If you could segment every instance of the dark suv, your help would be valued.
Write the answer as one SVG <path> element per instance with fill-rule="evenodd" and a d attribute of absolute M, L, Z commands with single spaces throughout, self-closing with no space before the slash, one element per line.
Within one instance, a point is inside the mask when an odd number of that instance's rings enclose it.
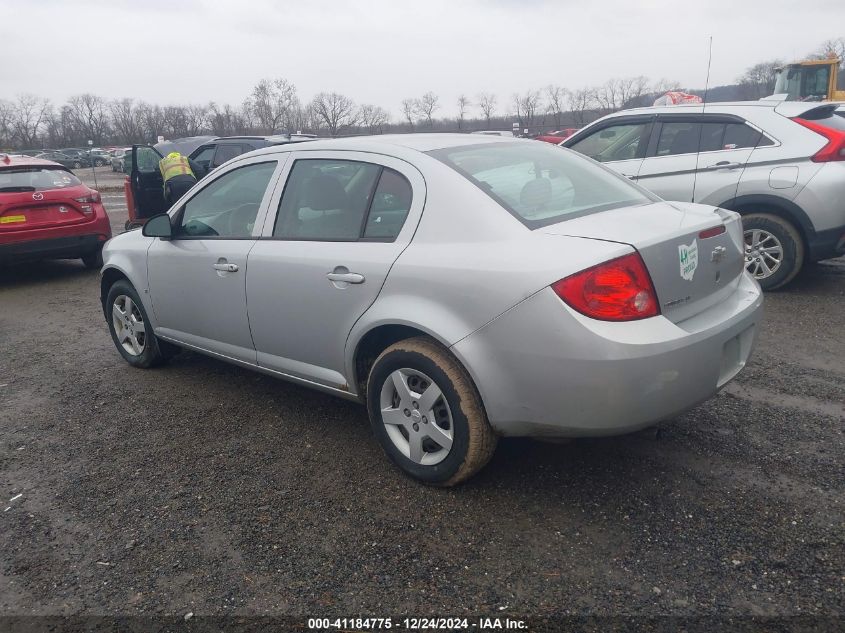
<path fill-rule="evenodd" d="M 179 150 L 184 153 L 190 150 L 186 146 L 175 141 L 160 144 L 156 146 L 134 145 L 125 162 L 129 177 L 129 185 L 125 190 L 129 219 L 126 223 L 127 230 L 134 226 L 140 226 L 150 217 L 167 210 L 161 174 L 158 165 L 162 157 L 170 151 Z M 314 139 L 316 135 L 300 134 L 266 136 L 237 136 L 213 138 L 204 142 L 189 153 L 189 158 L 197 170 L 196 176 L 199 180 L 227 161 L 249 151 L 269 146 L 308 141 Z"/>
<path fill-rule="evenodd" d="M 203 144 L 191 153 L 189 157 L 203 170 L 203 174 L 195 174 L 199 179 L 229 160 L 243 153 L 268 146 L 288 143 L 305 141 L 313 139 L 314 135 L 291 134 L 291 135 L 259 136 L 242 136 L 220 137 Z"/>

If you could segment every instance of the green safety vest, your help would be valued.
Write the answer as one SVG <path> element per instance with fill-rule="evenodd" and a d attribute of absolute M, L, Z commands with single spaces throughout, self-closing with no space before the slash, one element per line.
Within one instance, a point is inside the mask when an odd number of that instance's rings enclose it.
<path fill-rule="evenodd" d="M 180 155 L 177 157 L 164 157 L 159 163 L 159 167 L 165 184 L 170 179 L 176 176 L 183 175 L 190 175 L 196 177 L 191 168 L 187 157 Z"/>

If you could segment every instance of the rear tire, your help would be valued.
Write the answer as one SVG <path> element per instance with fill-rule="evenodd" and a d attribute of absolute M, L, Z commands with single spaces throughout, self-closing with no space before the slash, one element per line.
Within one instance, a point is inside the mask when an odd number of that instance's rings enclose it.
<path fill-rule="evenodd" d="M 81 257 L 84 266 L 89 269 L 99 269 L 103 267 L 102 248 L 97 248 L 94 252 L 86 254 Z"/>
<path fill-rule="evenodd" d="M 77 161 L 76 160 L 73 164 L 73 168 L 76 169 L 80 169 L 82 166 L 81 162 Z"/>
<path fill-rule="evenodd" d="M 752 213 L 742 217 L 745 242 L 746 269 L 760 284 L 763 290 L 773 290 L 784 286 L 793 280 L 800 271 L 804 262 L 804 243 L 797 229 L 788 221 L 776 215 L 765 213 Z"/>
<path fill-rule="evenodd" d="M 127 363 L 135 367 L 147 369 L 161 364 L 178 351 L 177 347 L 162 341 L 155 336 L 141 300 L 133 286 L 125 278 L 115 282 L 109 290 L 104 308 L 107 321 L 113 341 L 118 351 Z"/>
<path fill-rule="evenodd" d="M 424 483 L 439 486 L 453 486 L 466 480 L 480 470 L 491 459 L 497 443 L 497 437 L 490 426 L 480 397 L 470 377 L 454 356 L 433 340 L 424 336 L 401 341 L 385 349 L 373 364 L 367 383 L 367 404 L 373 431 L 390 459 L 408 475 Z M 427 397 L 427 393 L 438 394 Z"/>

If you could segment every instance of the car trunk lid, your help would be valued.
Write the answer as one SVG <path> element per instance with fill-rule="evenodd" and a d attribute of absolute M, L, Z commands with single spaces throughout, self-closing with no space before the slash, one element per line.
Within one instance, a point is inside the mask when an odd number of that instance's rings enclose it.
<path fill-rule="evenodd" d="M 688 203 L 657 202 L 651 204 L 615 209 L 576 218 L 540 229 L 543 233 L 593 239 L 628 244 L 639 252 L 651 276 L 663 316 L 678 323 L 699 313 L 723 300 L 735 290 L 744 266 L 744 245 L 740 217 L 735 213 L 703 205 Z"/>
<path fill-rule="evenodd" d="M 0 232 L 18 231 L 27 229 L 44 228 L 82 223 L 92 219 L 94 215 L 85 213 L 81 207 L 85 206 L 73 199 L 86 196 L 89 192 L 83 191 L 79 188 L 41 191 L 0 191 Z"/>

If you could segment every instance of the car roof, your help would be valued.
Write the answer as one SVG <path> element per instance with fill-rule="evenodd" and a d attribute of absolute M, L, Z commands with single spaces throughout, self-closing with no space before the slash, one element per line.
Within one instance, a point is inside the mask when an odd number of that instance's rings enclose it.
<path fill-rule="evenodd" d="M 788 101 L 778 96 L 754 101 L 716 102 L 704 104 L 685 104 L 641 107 L 622 110 L 610 114 L 602 118 L 648 114 L 699 114 L 705 112 L 717 113 L 734 111 L 738 109 L 755 108 L 764 108 L 773 109 L 785 116 L 796 116 L 820 106 L 835 105 L 840 102 L 810 102 Z"/>
<path fill-rule="evenodd" d="M 376 153 L 388 152 L 393 153 L 398 149 L 413 150 L 419 152 L 423 152 L 454 147 L 485 144 L 523 142 L 535 142 L 530 140 L 488 135 L 474 135 L 455 133 L 413 133 L 409 134 L 396 134 L 348 137 L 332 139 L 315 139 L 301 144 L 297 143 L 297 150 L 309 151 L 327 150 L 368 151 Z M 250 155 L 274 153 L 289 145 L 277 145 L 250 152 Z"/>
<path fill-rule="evenodd" d="M 42 166 L 57 167 L 64 170 L 66 168 L 57 162 L 23 155 L 18 155 L 4 154 L 0 153 L 0 169 L 5 168 L 28 166 Z"/>

